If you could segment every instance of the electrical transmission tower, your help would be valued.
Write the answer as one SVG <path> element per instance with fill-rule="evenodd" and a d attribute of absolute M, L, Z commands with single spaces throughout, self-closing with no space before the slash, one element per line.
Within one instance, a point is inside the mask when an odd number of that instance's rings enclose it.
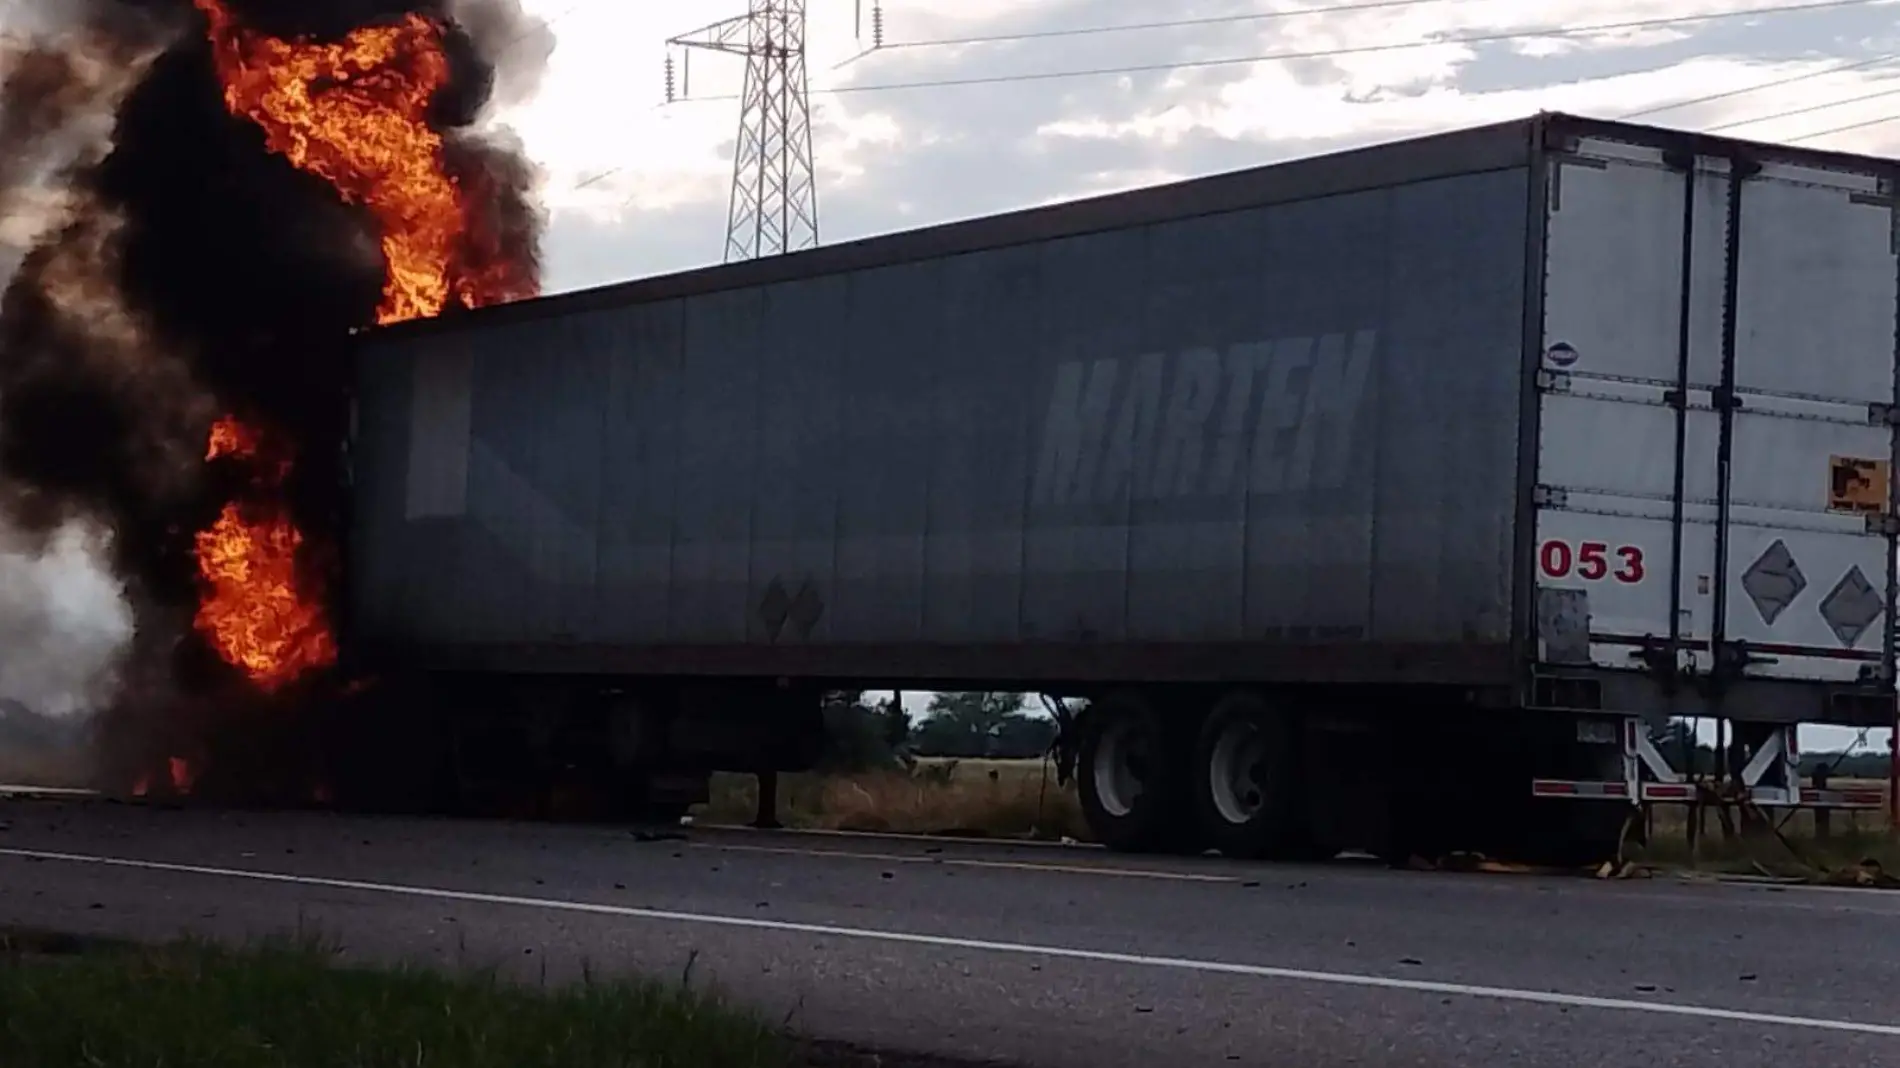
<path fill-rule="evenodd" d="M 805 41 L 807 0 L 749 0 L 749 12 L 668 40 L 670 48 L 711 50 L 745 57 L 746 63 L 728 218 L 725 256 L 726 262 L 801 250 L 817 245 L 817 206 L 812 154 Z M 667 75 L 668 101 L 674 100 L 673 58 L 669 53 Z"/>
<path fill-rule="evenodd" d="M 728 217 L 725 253 L 726 262 L 803 250 L 818 245 L 817 191 L 814 171 L 806 57 L 806 0 L 749 0 L 749 12 L 667 40 L 666 97 L 669 104 L 690 92 L 690 52 L 697 49 L 743 56 L 746 63 Z M 883 14 L 879 0 L 872 0 L 873 49 L 883 43 Z M 674 49 L 681 51 L 677 86 Z M 861 37 L 863 0 L 858 0 Z"/>

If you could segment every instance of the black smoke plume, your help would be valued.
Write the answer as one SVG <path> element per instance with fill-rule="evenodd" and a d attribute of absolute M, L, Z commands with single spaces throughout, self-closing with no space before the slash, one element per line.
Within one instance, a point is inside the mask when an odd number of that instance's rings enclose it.
<path fill-rule="evenodd" d="M 136 636 L 118 666 L 112 698 L 95 719 L 108 787 L 163 771 L 168 756 L 189 758 L 203 791 L 220 781 L 239 793 L 308 780 L 319 772 L 287 766 L 292 752 L 307 752 L 320 707 L 336 714 L 333 677 L 266 702 L 196 636 L 190 623 L 201 593 L 192 544 L 248 474 L 203 460 L 212 421 L 229 412 L 293 447 L 298 462 L 285 494 L 309 550 L 301 562 L 318 588 L 336 590 L 343 501 L 341 447 L 351 330 L 374 324 L 385 270 L 373 216 L 267 149 L 261 129 L 227 112 L 200 14 L 189 0 L 37 0 L 26 41 L 0 47 L 0 209 L 38 220 L 0 302 L 0 515 L 18 536 L 45 547 L 64 525 L 81 520 L 110 532 L 109 563 L 132 607 Z M 480 198 L 497 257 L 534 269 L 542 221 L 533 196 L 535 170 L 512 143 L 484 136 L 475 125 L 493 101 L 527 92 L 552 48 L 547 26 L 524 16 L 513 0 L 227 0 L 244 25 L 276 37 L 328 40 L 414 12 L 446 24 L 453 77 L 434 103 L 430 123 L 444 136 L 448 171 Z M 273 723 L 270 740 L 231 724 Z"/>

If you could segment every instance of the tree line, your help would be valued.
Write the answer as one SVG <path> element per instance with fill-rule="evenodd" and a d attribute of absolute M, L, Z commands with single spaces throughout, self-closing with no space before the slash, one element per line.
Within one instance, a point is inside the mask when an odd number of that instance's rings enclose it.
<path fill-rule="evenodd" d="M 1054 719 L 1028 711 L 1025 692 L 963 692 L 934 694 L 922 716 L 914 716 L 894 699 L 867 701 L 862 691 L 837 691 L 827 696 L 825 712 L 830 745 L 825 763 L 828 770 L 853 771 L 902 765 L 921 757 L 972 759 L 1036 759 L 1048 752 L 1058 733 Z"/>
<path fill-rule="evenodd" d="M 1649 730 L 1650 739 L 1676 769 L 1702 777 L 1712 777 L 1720 764 L 1720 757 L 1714 745 L 1708 742 L 1695 740 L 1694 728 L 1686 721 L 1672 720 L 1665 724 L 1654 726 Z M 1799 773 L 1804 780 L 1812 779 L 1817 772 L 1824 772 L 1829 779 L 1888 779 L 1891 768 L 1891 756 L 1877 749 L 1862 751 L 1822 751 L 1801 753 L 1798 762 Z"/>
<path fill-rule="evenodd" d="M 1030 711 L 1023 691 L 935 693 L 923 715 L 915 716 L 891 699 L 869 701 L 862 691 L 837 691 L 827 696 L 826 717 L 830 743 L 825 764 L 827 771 L 855 771 L 900 766 L 918 758 L 1035 759 L 1047 754 L 1058 733 L 1054 719 Z M 1832 779 L 1886 779 L 1889 775 L 1889 755 L 1876 751 L 1803 753 L 1798 766 L 1804 780 L 1823 770 Z M 1674 721 L 1651 729 L 1651 738 L 1676 767 L 1704 776 L 1712 775 L 1720 760 L 1713 745 L 1694 741 L 1693 730 L 1686 722 Z"/>

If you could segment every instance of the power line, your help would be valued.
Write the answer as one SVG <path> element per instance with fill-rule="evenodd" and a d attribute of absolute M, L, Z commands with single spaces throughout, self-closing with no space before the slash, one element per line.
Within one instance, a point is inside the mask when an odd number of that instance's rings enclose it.
<path fill-rule="evenodd" d="M 1715 132 L 1736 127 L 1764 123 L 1880 98 L 1900 95 L 1900 88 L 1890 88 L 1782 111 L 1759 117 L 1737 120 L 1705 127 L 1702 132 Z"/>
<path fill-rule="evenodd" d="M 1449 35 L 1432 40 L 1387 43 L 1116 67 L 820 88 L 810 89 L 811 96 L 1011 83 L 1106 76 L 1270 62 L 1281 62 L 1386 53 L 1447 45 L 1493 43 L 1549 37 L 1575 38 L 1600 33 L 1664 27 L 1776 14 L 1794 14 L 1890 4 L 1895 0 L 1814 0 L 1804 3 L 1788 3 L 1696 15 L 1659 17 L 1538 30 Z M 591 185 L 619 173 L 625 167 L 614 167 L 588 177 L 580 185 Z M 1360 3 L 1310 9 L 1299 14 L 1356 9 L 1367 5 L 1367 0 Z M 1387 6 L 1440 2 L 1444 0 L 1369 0 Z M 739 100 L 736 94 L 692 98 L 699 102 Z M 1694 100 L 1658 108 L 1686 106 L 1702 101 Z M 1872 65 L 1870 60 L 1839 68 L 1844 70 L 1859 65 Z M 1731 94 L 1713 94 L 1706 99 L 1719 99 Z"/>
<path fill-rule="evenodd" d="M 836 94 L 979 85 L 1121 75 L 1258 63 L 1335 58 L 1461 44 L 1497 43 L 1535 38 L 1588 36 L 1595 33 L 1654 28 L 1743 17 L 1868 6 L 1886 3 L 1892 0 L 1821 0 L 1814 2 L 1765 6 L 1746 10 L 1686 16 L 1669 16 L 1539 30 L 1450 35 L 1434 40 L 1367 45 L 1113 67 L 893 83 L 832 87 L 821 92 Z"/>
<path fill-rule="evenodd" d="M 1895 0 L 1813 0 L 1805 3 L 1786 3 L 1739 10 L 1680 16 L 1671 16 L 1531 30 L 1444 35 L 1435 39 L 1264 53 L 1240 56 L 1053 71 L 840 86 L 812 90 L 813 95 L 833 95 L 1077 79 L 1263 63 L 1336 58 L 1403 51 L 1451 45 L 1500 43 L 1539 38 L 1573 38 L 1618 31 L 1656 28 L 1769 15 L 1802 13 L 1890 4 Z M 695 98 L 700 101 L 737 99 L 736 95 Z"/>
<path fill-rule="evenodd" d="M 1784 143 L 1797 143 L 1832 136 L 1838 134 L 1872 127 L 1900 120 L 1900 114 L 1891 114 L 1876 118 L 1838 126 L 1793 137 L 1779 139 Z"/>
<path fill-rule="evenodd" d="M 1119 24 L 1036 31 L 1013 32 L 955 38 L 938 38 L 884 43 L 882 49 L 942 47 L 976 44 L 1003 43 L 1043 39 L 1242 23 L 1415 7 L 1456 2 L 1456 0 L 1357 0 L 1349 3 L 1330 4 L 1307 8 L 1163 20 L 1139 23 Z"/>
<path fill-rule="evenodd" d="M 811 96 L 1073 79 L 1272 62 L 1283 62 L 1396 52 L 1448 45 L 1497 43 L 1550 37 L 1571 38 L 1625 30 L 1646 29 L 1769 15 L 1792 14 L 1890 4 L 1895 0 L 1814 0 L 1804 3 L 1787 3 L 1694 15 L 1658 17 L 1536 30 L 1447 35 L 1434 39 L 1319 49 L 1113 67 L 818 88 L 810 89 Z M 1623 118 L 1719 99 L 1811 76 L 1806 74 L 1779 81 L 1632 113 Z M 626 169 L 615 166 L 585 179 L 581 185 L 592 185 Z M 730 101 L 740 99 L 737 94 L 693 97 L 694 102 Z M 1309 9 L 1302 14 L 1351 9 L 1362 5 L 1339 5 L 1328 8 Z M 1875 62 L 1859 61 L 1839 68 L 1843 71 Z M 1402 0 L 1372 0 L 1396 7 Z M 1403 0 L 1421 5 L 1434 0 Z M 1810 138 L 1840 131 L 1824 131 Z"/>
<path fill-rule="evenodd" d="M 1900 55 L 1890 53 L 1862 60 L 1844 62 L 1819 69 L 1690 99 L 1643 108 L 1616 116 L 1616 121 L 1626 121 L 1667 111 L 1704 104 L 1809 80 L 1829 75 L 1868 67 L 1900 58 Z"/>

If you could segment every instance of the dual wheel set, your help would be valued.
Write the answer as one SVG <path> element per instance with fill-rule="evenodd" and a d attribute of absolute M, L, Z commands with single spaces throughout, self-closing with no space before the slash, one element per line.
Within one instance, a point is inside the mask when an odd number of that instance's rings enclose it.
<path fill-rule="evenodd" d="M 1105 846 L 1120 852 L 1197 853 L 1212 848 L 1229 857 L 1292 860 L 1330 859 L 1340 846 L 1319 840 L 1307 797 L 1300 722 L 1296 715 L 1253 692 L 1239 691 L 1219 698 L 1194 730 L 1164 717 L 1165 711 L 1134 693 L 1113 694 L 1091 704 L 1077 724 L 1077 778 L 1081 804 L 1090 828 Z"/>

